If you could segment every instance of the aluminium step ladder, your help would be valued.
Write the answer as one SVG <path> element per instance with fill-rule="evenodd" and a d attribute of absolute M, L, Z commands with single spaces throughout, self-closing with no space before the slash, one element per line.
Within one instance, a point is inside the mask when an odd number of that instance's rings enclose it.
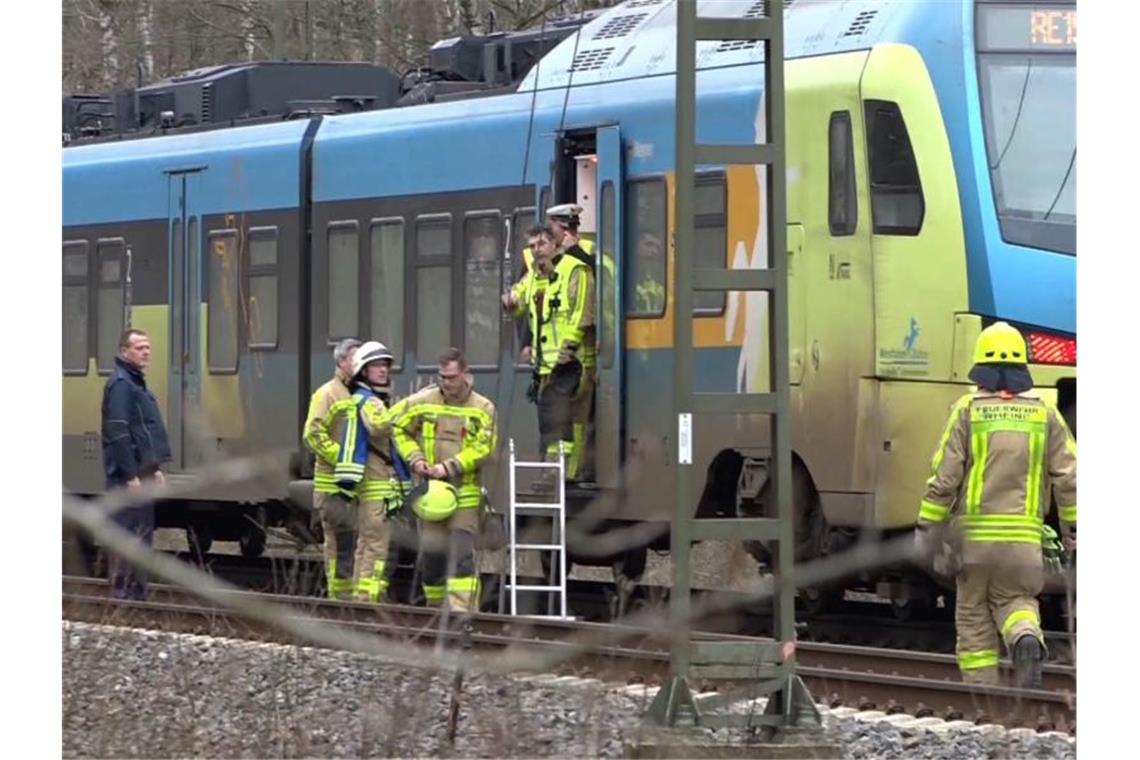
<path fill-rule="evenodd" d="M 527 617 L 569 619 L 567 608 L 567 562 L 565 536 L 566 519 L 565 506 L 565 457 L 560 443 L 559 456 L 557 462 L 537 461 L 519 461 L 516 457 L 515 443 L 512 437 L 509 442 L 509 492 L 507 573 L 510 580 L 502 586 L 509 592 L 509 614 L 519 616 L 518 592 L 534 592 L 547 596 L 547 614 L 526 614 Z M 519 500 L 518 488 L 519 474 L 523 470 L 544 470 L 557 476 L 556 487 L 552 490 L 557 500 L 546 502 L 531 500 Z M 520 584 L 518 580 L 519 552 L 534 551 L 551 554 L 551 571 L 557 574 L 558 584 L 551 578 L 546 579 L 550 585 L 534 584 Z M 535 516 L 551 520 L 550 542 L 546 543 L 520 543 L 518 524 L 519 517 Z M 534 499 L 529 493 L 526 499 Z"/>

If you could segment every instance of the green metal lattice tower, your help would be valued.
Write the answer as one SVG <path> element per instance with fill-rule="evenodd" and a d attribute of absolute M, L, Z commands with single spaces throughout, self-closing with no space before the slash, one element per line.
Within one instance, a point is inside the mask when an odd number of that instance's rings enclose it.
<path fill-rule="evenodd" d="M 676 0 L 676 123 L 674 327 L 674 404 L 678 427 L 677 498 L 671 532 L 673 579 L 670 607 L 674 626 L 684 626 L 685 634 L 674 638 L 671 653 L 671 678 L 650 706 L 649 719 L 664 725 L 692 724 L 713 727 L 749 725 L 770 729 L 819 727 L 819 714 L 796 672 L 794 620 L 794 527 L 791 498 L 791 466 L 789 392 L 788 284 L 787 279 L 783 2 L 768 0 L 763 18 L 724 18 L 697 16 L 697 0 Z M 776 542 L 775 640 L 743 644 L 694 640 L 690 627 L 691 542 L 703 540 L 766 540 Z M 695 498 L 692 468 L 693 415 L 767 414 L 771 421 L 771 494 L 777 509 L 777 518 L 693 519 Z M 769 314 L 770 393 L 696 393 L 693 389 L 693 296 L 695 291 L 731 291 L 768 291 Z M 694 202 L 697 165 L 743 165 L 766 165 L 769 269 L 734 269 L 694 267 Z M 717 145 L 696 143 L 696 43 L 704 41 L 759 40 L 765 45 L 764 82 L 767 142 L 763 144 Z M 770 696 L 764 715 L 724 715 L 704 701 L 698 710 L 685 678 L 752 680 L 752 694 Z"/>

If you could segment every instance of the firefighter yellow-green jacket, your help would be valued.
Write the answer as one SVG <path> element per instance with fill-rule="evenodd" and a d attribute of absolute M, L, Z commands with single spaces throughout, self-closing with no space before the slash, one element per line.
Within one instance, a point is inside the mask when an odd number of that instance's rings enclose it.
<path fill-rule="evenodd" d="M 340 452 L 340 441 L 343 434 L 344 418 L 331 415 L 330 411 L 336 404 L 351 400 L 351 391 L 343 374 L 338 370 L 333 377 L 314 392 L 311 398 L 304 427 L 303 438 L 307 446 L 315 455 L 314 478 L 314 490 L 318 493 L 334 494 L 339 492 L 334 476 L 334 471 Z"/>
<path fill-rule="evenodd" d="M 417 461 L 424 460 L 430 465 L 442 464 L 448 472 L 448 480 L 456 489 L 459 509 L 480 507 L 482 496 L 482 465 L 494 450 L 497 438 L 495 427 L 495 408 L 493 402 L 476 392 L 469 383 L 457 399 L 448 402 L 439 386 L 431 385 L 397 403 L 390 412 L 392 432 L 399 454 L 411 468 Z"/>
<path fill-rule="evenodd" d="M 363 502 L 395 498 L 399 492 L 399 487 L 389 445 L 391 430 L 390 410 L 384 400 L 388 397 L 374 392 L 362 401 L 357 394 L 333 404 L 329 411 L 328 416 L 340 430 L 345 425 L 351 426 L 350 435 L 366 435 L 368 439 L 367 451 L 362 479 L 353 493 Z M 362 424 L 358 429 L 355 418 L 359 403 L 359 420 Z"/>
<path fill-rule="evenodd" d="M 1076 443 L 1060 413 L 1031 392 L 1014 395 L 981 391 L 963 396 L 955 403 L 932 461 L 932 471 L 920 509 L 919 526 L 950 525 L 952 541 L 961 540 L 961 558 L 964 564 L 1041 564 L 1042 524 L 1050 506 L 1050 488 L 1056 499 L 1063 531 L 1071 531 L 1076 525 Z"/>
<path fill-rule="evenodd" d="M 538 375 L 548 375 L 557 363 L 559 351 L 564 347 L 573 348 L 585 368 L 593 367 L 596 359 L 596 349 L 593 343 L 594 311 L 593 297 L 594 291 L 591 267 L 576 257 L 563 254 L 555 258 L 553 271 L 543 284 L 539 276 L 523 280 L 525 300 L 520 299 L 528 311 L 535 344 L 533 354 Z M 540 298 L 535 298 L 539 290 L 543 291 Z"/>

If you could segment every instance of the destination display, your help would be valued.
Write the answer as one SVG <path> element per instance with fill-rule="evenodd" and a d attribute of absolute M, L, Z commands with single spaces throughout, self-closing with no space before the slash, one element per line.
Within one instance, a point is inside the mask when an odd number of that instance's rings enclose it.
<path fill-rule="evenodd" d="M 1011 52 L 1038 51 L 1075 52 L 1077 45 L 1077 12 L 1075 6 L 1051 5 L 1032 5 L 1004 6 L 978 5 L 976 20 L 978 49 L 982 51 L 1007 51 Z"/>

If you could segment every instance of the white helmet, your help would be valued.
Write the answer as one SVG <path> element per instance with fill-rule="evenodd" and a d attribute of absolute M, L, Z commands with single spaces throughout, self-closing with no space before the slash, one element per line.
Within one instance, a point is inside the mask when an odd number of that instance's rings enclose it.
<path fill-rule="evenodd" d="M 366 365 L 374 361 L 385 360 L 394 361 L 394 356 L 391 352 L 384 344 L 377 341 L 368 341 L 361 345 L 357 350 L 353 358 L 352 375 L 354 378 L 360 375 Z"/>

